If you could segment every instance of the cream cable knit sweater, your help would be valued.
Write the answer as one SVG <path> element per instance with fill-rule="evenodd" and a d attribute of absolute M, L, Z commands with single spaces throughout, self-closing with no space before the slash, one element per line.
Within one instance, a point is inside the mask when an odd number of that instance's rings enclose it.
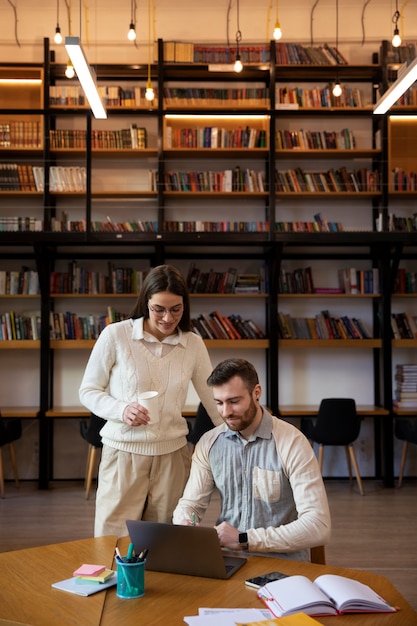
<path fill-rule="evenodd" d="M 190 380 L 216 426 L 222 422 L 216 407 L 211 389 L 206 384 L 207 378 L 213 370 L 207 350 L 201 338 L 192 332 L 185 333 L 179 332 L 177 341 L 170 352 L 160 358 L 156 357 L 148 350 L 143 339 L 143 319 L 130 319 L 107 326 L 97 339 L 88 361 L 79 392 L 81 403 L 91 411 L 107 420 L 101 432 L 103 444 L 125 451 L 147 455 L 160 455 L 169 453 L 185 445 L 188 426 L 181 413 L 186 400 Z M 121 420 L 126 404 L 136 402 L 139 394 L 149 390 L 159 390 L 159 411 L 160 417 L 158 422 L 149 426 L 130 427 Z"/>

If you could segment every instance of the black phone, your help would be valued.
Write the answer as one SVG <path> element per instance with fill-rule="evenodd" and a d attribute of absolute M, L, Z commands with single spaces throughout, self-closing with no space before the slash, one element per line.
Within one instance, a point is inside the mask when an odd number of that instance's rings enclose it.
<path fill-rule="evenodd" d="M 283 573 L 275 571 L 262 575 L 250 578 L 245 581 L 246 585 L 257 589 L 267 584 L 268 583 L 289 576 Z"/>

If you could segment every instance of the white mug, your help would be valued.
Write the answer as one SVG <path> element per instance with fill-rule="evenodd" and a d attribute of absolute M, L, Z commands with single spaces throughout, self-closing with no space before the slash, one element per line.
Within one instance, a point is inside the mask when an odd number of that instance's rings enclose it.
<path fill-rule="evenodd" d="M 150 423 L 156 423 L 159 419 L 158 393 L 157 391 L 147 391 L 139 394 L 138 398 L 138 402 L 149 411 Z"/>

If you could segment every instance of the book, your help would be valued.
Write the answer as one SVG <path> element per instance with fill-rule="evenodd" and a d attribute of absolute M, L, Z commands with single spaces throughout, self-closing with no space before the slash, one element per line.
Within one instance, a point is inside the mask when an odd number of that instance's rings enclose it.
<path fill-rule="evenodd" d="M 302 575 L 291 576 L 271 582 L 258 590 L 258 596 L 277 618 L 299 612 L 303 612 L 309 615 L 340 615 L 345 613 L 358 612 L 364 613 L 371 612 L 397 612 L 396 608 L 391 606 L 367 585 L 353 579 L 333 574 L 326 574 L 318 577 L 313 581 Z"/>
<path fill-rule="evenodd" d="M 85 581 L 76 577 L 69 578 L 52 584 L 51 586 L 56 589 L 82 596 L 89 596 L 113 586 L 117 583 L 116 571 L 113 571 L 113 575 L 107 579 L 104 583 Z"/>

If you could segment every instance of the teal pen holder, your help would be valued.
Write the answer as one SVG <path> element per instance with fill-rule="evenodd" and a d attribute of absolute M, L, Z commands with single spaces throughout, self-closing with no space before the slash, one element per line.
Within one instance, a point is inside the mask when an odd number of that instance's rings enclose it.
<path fill-rule="evenodd" d="M 146 560 L 143 561 L 130 563 L 117 561 L 117 584 L 116 593 L 119 598 L 131 599 L 143 597 L 145 592 L 144 588 L 145 566 Z"/>

